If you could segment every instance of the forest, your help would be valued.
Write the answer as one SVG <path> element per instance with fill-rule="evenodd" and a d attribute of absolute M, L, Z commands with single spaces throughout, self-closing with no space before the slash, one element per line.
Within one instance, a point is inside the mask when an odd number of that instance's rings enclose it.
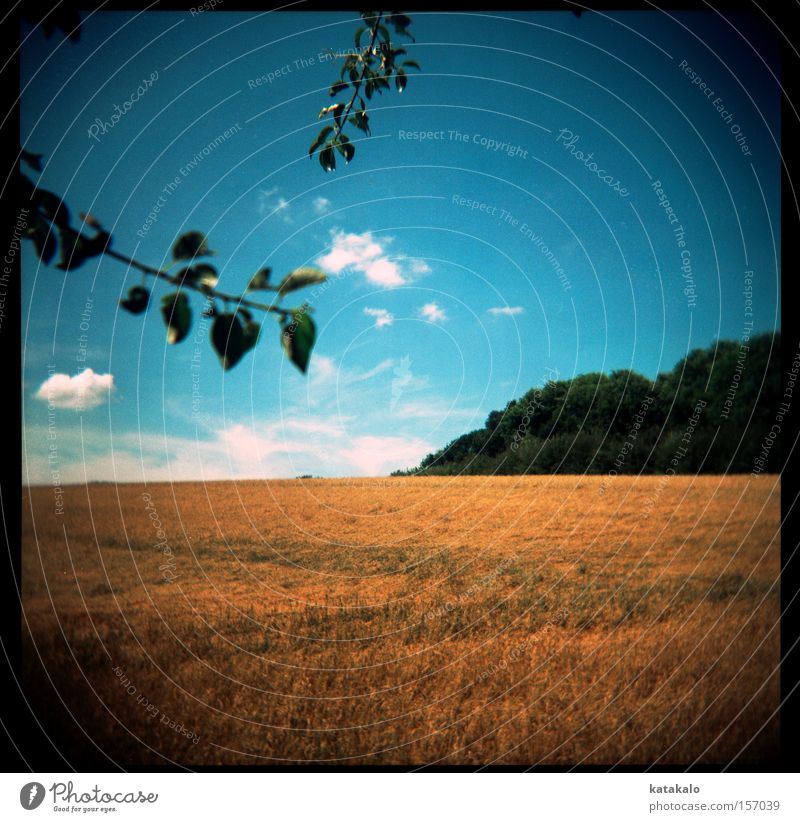
<path fill-rule="evenodd" d="M 423 459 L 418 468 L 395 475 L 522 474 L 577 474 L 729 473 L 776 472 L 780 468 L 779 439 L 771 432 L 782 400 L 779 335 L 761 334 L 745 342 L 719 341 L 706 348 L 694 349 L 671 370 L 660 374 L 654 381 L 631 370 L 584 374 L 571 379 L 548 381 L 489 414 L 483 428 L 464 434 Z"/>

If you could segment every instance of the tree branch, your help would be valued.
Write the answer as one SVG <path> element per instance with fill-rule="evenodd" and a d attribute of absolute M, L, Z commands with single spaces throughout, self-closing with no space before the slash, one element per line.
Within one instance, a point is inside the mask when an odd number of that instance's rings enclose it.
<path fill-rule="evenodd" d="M 183 288 L 187 288 L 225 302 L 234 302 L 241 306 L 279 314 L 286 317 L 291 311 L 271 304 L 267 305 L 246 299 L 241 295 L 231 295 L 207 287 L 183 280 L 164 271 L 140 262 L 128 256 L 106 247 L 104 254 L 125 263 L 130 267 L 135 268 L 143 273 L 166 281 Z M 267 287 L 271 291 L 279 291 L 274 287 Z"/>
<path fill-rule="evenodd" d="M 355 102 L 359 95 L 361 86 L 370 65 L 364 59 L 361 73 L 354 87 L 354 91 L 341 119 L 340 125 L 336 126 L 333 139 L 337 139 L 340 137 L 345 124 Z M 375 21 L 371 39 L 368 47 L 365 53 L 371 54 L 373 50 L 381 20 L 383 16 L 384 12 L 380 11 Z"/>

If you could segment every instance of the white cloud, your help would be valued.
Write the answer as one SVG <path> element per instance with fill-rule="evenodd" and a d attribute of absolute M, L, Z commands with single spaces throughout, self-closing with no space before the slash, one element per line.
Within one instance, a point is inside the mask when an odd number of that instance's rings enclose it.
<path fill-rule="evenodd" d="M 335 384 L 338 377 L 338 367 L 333 359 L 327 356 L 320 354 L 315 354 L 311 359 L 311 363 L 309 367 L 307 387 L 303 386 L 303 393 L 307 393 L 312 397 L 319 396 L 323 387 Z"/>
<path fill-rule="evenodd" d="M 332 400 L 340 401 L 339 392 L 345 387 L 368 380 L 392 368 L 395 363 L 392 359 L 385 359 L 372 368 L 365 370 L 358 368 L 345 368 L 337 364 L 333 358 L 319 354 L 312 357 L 308 384 L 301 387 L 299 396 L 294 398 L 295 402 L 304 395 L 309 405 L 323 407 Z"/>
<path fill-rule="evenodd" d="M 410 264 L 412 272 L 416 274 L 421 274 L 430 273 L 431 269 L 429 265 L 425 261 L 418 259 L 413 259 Z"/>
<path fill-rule="evenodd" d="M 403 276 L 398 265 L 394 262 L 386 258 L 382 258 L 367 263 L 364 269 L 367 279 L 374 283 L 388 288 L 405 284 L 406 280 Z"/>
<path fill-rule="evenodd" d="M 394 321 L 394 315 L 390 313 L 387 309 L 379 308 L 374 308 L 364 307 L 364 314 L 375 318 L 375 328 L 378 329 L 392 325 Z"/>
<path fill-rule="evenodd" d="M 391 359 L 385 359 L 373 368 L 364 372 L 356 371 L 343 375 L 342 380 L 342 385 L 349 385 L 371 379 L 375 376 L 386 371 L 394 366 L 395 361 Z"/>
<path fill-rule="evenodd" d="M 440 309 L 435 302 L 431 302 L 424 305 L 419 312 L 421 316 L 431 322 L 440 322 L 445 320 L 446 316 L 444 310 Z"/>
<path fill-rule="evenodd" d="M 487 312 L 493 316 L 512 316 L 520 314 L 524 312 L 523 307 L 519 306 L 505 306 L 501 307 L 494 307 L 489 309 Z"/>
<path fill-rule="evenodd" d="M 249 426 L 236 425 L 219 435 L 220 442 L 210 444 L 206 454 L 199 455 L 208 464 L 203 471 L 218 474 L 219 450 L 223 443 L 226 458 L 232 462 L 233 476 L 245 473 L 251 476 L 294 476 L 305 473 L 333 476 L 375 476 L 418 464 L 423 457 L 435 449 L 430 443 L 418 437 L 397 435 L 387 436 L 373 435 L 350 437 L 341 421 L 333 419 L 318 425 L 317 430 L 297 428 L 294 422 Z"/>
<path fill-rule="evenodd" d="M 389 258 L 385 247 L 389 241 L 384 239 L 383 244 L 372 237 L 371 231 L 357 234 L 333 230 L 332 235 L 332 247 L 330 251 L 317 259 L 317 263 L 323 268 L 335 274 L 339 274 L 349 268 L 364 274 L 370 282 L 389 288 L 403 285 L 408 281 L 398 262 Z"/>
<path fill-rule="evenodd" d="M 41 385 L 36 394 L 36 398 L 59 408 L 80 411 L 94 408 L 102 404 L 114 389 L 114 379 L 112 374 L 96 374 L 90 367 L 74 377 L 60 373 L 53 374 Z"/>
<path fill-rule="evenodd" d="M 61 483 L 106 480 L 147 482 L 292 477 L 305 474 L 320 476 L 372 476 L 415 466 L 423 457 L 476 423 L 482 415 L 456 406 L 452 398 L 438 396 L 430 390 L 427 376 L 411 374 L 411 357 L 385 359 L 349 366 L 321 353 L 313 356 L 308 381 L 290 383 L 281 393 L 280 408 L 263 417 L 233 418 L 204 415 L 189 426 L 177 412 L 170 413 L 174 433 L 130 430 L 114 424 L 112 438 L 104 413 L 93 423 L 62 420 L 58 431 L 58 470 Z M 51 482 L 54 465 L 48 461 L 49 425 L 40 423 L 24 426 L 23 482 L 43 484 Z"/>
<path fill-rule="evenodd" d="M 416 465 L 422 458 L 484 418 L 464 409 L 448 396 L 439 396 L 428 384 L 427 376 L 411 374 L 411 357 L 349 362 L 315 353 L 306 381 L 289 380 L 280 389 L 280 406 L 264 416 L 223 417 L 221 408 L 189 424 L 185 401 L 169 414 L 170 432 L 129 429 L 114 423 L 112 436 L 105 413 L 80 420 L 61 420 L 58 432 L 58 470 L 61 483 L 89 480 L 108 480 L 148 482 L 293 477 L 305 474 L 320 476 L 373 476 Z M 24 427 L 23 482 L 51 483 L 54 465 L 49 462 L 48 423 L 41 422 Z M 35 413 L 41 418 L 42 406 Z"/>
<path fill-rule="evenodd" d="M 379 243 L 375 242 L 369 232 L 360 235 L 338 231 L 332 233 L 332 250 L 317 260 L 320 265 L 337 275 L 350 266 L 363 271 L 365 265 L 379 257 L 383 254 L 383 248 Z"/>
<path fill-rule="evenodd" d="M 209 426 L 195 438 L 132 431 L 114 434 L 113 441 L 107 429 L 85 427 L 80 429 L 59 428 L 58 471 L 61 482 L 73 483 L 87 480 L 148 482 L 293 477 L 307 473 L 326 476 L 371 476 L 417 465 L 422 457 L 436 449 L 435 445 L 411 434 L 351 436 L 350 425 L 361 425 L 361 419 L 331 416 L 311 419 L 283 419 Z M 22 477 L 24 484 L 51 484 L 53 465 L 47 461 L 48 427 L 40 425 L 25 427 Z"/>
<path fill-rule="evenodd" d="M 313 201 L 312 206 L 315 212 L 319 215 L 327 214 L 330 209 L 331 203 L 329 199 L 322 196 L 318 196 Z"/>
<path fill-rule="evenodd" d="M 318 434 L 322 434 L 330 436 L 342 436 L 343 432 L 342 424 L 346 422 L 351 422 L 352 418 L 339 416 L 335 420 L 301 419 L 283 419 L 281 423 L 283 429 L 305 433 Z"/>
<path fill-rule="evenodd" d="M 417 419 L 424 420 L 432 426 L 437 426 L 447 421 L 454 421 L 462 427 L 470 423 L 482 424 L 485 416 L 475 409 L 453 407 L 452 403 L 445 400 L 434 400 L 432 401 L 409 401 L 396 405 L 395 414 L 405 419 Z"/>
<path fill-rule="evenodd" d="M 283 197 L 278 194 L 279 190 L 277 186 L 267 190 L 260 190 L 258 193 L 258 211 L 260 216 L 270 215 L 280 215 L 285 223 L 289 223 L 293 222 L 290 212 L 290 206 L 288 201 Z"/>
<path fill-rule="evenodd" d="M 397 469 L 410 467 L 418 464 L 424 456 L 432 451 L 430 444 L 421 439 L 390 436 L 363 436 L 352 439 L 352 447 L 343 449 L 339 452 L 353 465 L 357 467 L 363 475 L 370 476 L 385 474 Z"/>

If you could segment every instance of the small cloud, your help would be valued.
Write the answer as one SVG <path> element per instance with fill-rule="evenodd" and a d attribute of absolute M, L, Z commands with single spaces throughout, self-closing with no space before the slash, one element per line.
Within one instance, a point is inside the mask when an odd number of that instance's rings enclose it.
<path fill-rule="evenodd" d="M 423 318 L 431 322 L 440 322 L 446 320 L 446 316 L 444 310 L 440 309 L 436 303 L 432 302 L 424 305 L 420 310 L 419 313 Z"/>
<path fill-rule="evenodd" d="M 290 206 L 288 201 L 283 197 L 278 194 L 279 190 L 277 186 L 271 189 L 258 191 L 258 211 L 260 216 L 271 216 L 278 213 L 282 218 L 284 222 L 289 223 L 293 222 L 292 218 L 289 212 Z"/>
<path fill-rule="evenodd" d="M 331 202 L 329 199 L 322 196 L 318 196 L 313 200 L 312 207 L 316 214 L 321 215 L 327 214 L 330 210 Z"/>
<path fill-rule="evenodd" d="M 317 355 L 312 358 L 312 363 L 309 373 L 309 377 L 315 390 L 320 390 L 326 386 L 330 387 L 336 384 L 343 386 L 367 380 L 392 367 L 394 361 L 386 358 L 376 366 L 366 371 L 358 369 L 353 370 L 349 369 L 345 370 L 332 358 L 324 355 Z"/>
<path fill-rule="evenodd" d="M 390 359 L 385 359 L 376 366 L 364 372 L 357 371 L 343 375 L 342 383 L 345 385 L 366 381 L 389 369 L 394 365 L 394 361 Z"/>
<path fill-rule="evenodd" d="M 428 428 L 437 428 L 447 421 L 455 421 L 460 425 L 468 425 L 475 422 L 478 418 L 482 419 L 479 412 L 475 409 L 455 408 L 450 400 L 430 400 L 407 401 L 399 405 L 394 409 L 397 416 L 403 419 L 416 419 L 425 420 Z"/>
<path fill-rule="evenodd" d="M 504 306 L 502 307 L 494 307 L 489 309 L 488 313 L 493 316 L 512 316 L 524 313 L 524 308 L 520 306 Z"/>
<path fill-rule="evenodd" d="M 405 284 L 406 281 L 400 272 L 398 265 L 394 262 L 386 258 L 382 258 L 366 264 L 364 272 L 370 281 L 388 288 Z"/>
<path fill-rule="evenodd" d="M 80 411 L 94 408 L 102 404 L 114 389 L 114 379 L 112 374 L 96 374 L 90 367 L 74 377 L 60 373 L 52 374 L 40 387 L 34 397 L 58 408 Z"/>
<path fill-rule="evenodd" d="M 410 265 L 412 273 L 417 274 L 423 274 L 430 273 L 431 269 L 429 265 L 424 261 L 419 259 L 412 260 Z"/>
<path fill-rule="evenodd" d="M 398 260 L 389 259 L 385 248 L 389 241 L 384 239 L 382 243 L 372 237 L 370 232 L 356 234 L 333 230 L 332 235 L 332 249 L 316 261 L 321 267 L 335 274 L 339 274 L 349 268 L 364 274 L 369 281 L 387 288 L 404 285 L 407 280 Z"/>
<path fill-rule="evenodd" d="M 381 245 L 374 240 L 369 232 L 360 235 L 352 233 L 348 234 L 340 232 L 332 232 L 333 238 L 331 251 L 316 260 L 322 266 L 337 275 L 350 266 L 363 271 L 366 264 L 380 257 L 384 251 Z"/>
<path fill-rule="evenodd" d="M 390 313 L 387 309 L 379 308 L 364 308 L 364 314 L 375 318 L 375 328 L 379 329 L 393 325 L 394 320 L 394 315 Z"/>

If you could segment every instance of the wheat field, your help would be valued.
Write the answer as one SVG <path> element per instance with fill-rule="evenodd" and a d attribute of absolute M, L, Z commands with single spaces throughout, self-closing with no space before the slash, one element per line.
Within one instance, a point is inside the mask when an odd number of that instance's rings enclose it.
<path fill-rule="evenodd" d="M 779 484 L 777 476 L 745 477 L 473 477 L 302 480 L 136 485 L 91 484 L 64 488 L 63 513 L 57 513 L 53 488 L 23 489 L 23 675 L 28 698 L 68 762 L 138 766 L 274 765 L 310 762 L 346 766 L 612 765 L 770 762 L 777 756 L 779 689 Z"/>

